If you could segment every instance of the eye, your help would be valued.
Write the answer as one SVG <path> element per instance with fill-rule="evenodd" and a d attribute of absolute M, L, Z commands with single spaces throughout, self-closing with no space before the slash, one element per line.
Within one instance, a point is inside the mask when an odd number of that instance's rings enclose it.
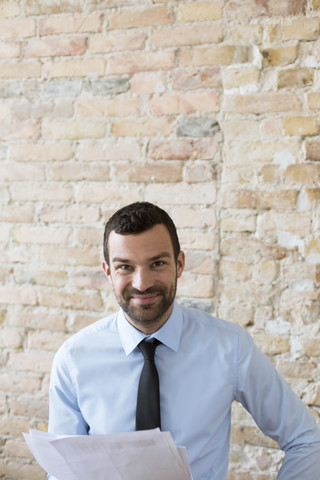
<path fill-rule="evenodd" d="M 132 266 L 125 264 L 121 264 L 116 267 L 116 270 L 121 272 L 122 273 L 127 273 L 133 270 Z"/>
<path fill-rule="evenodd" d="M 156 261 L 151 265 L 156 268 L 158 267 L 161 267 L 165 265 L 165 262 L 162 260 L 157 260 L 159 261 Z"/>

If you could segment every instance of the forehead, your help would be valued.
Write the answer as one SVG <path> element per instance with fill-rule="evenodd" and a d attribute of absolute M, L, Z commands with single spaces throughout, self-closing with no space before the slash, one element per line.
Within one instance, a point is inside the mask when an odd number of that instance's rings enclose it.
<path fill-rule="evenodd" d="M 125 235 L 117 234 L 114 230 L 110 234 L 108 243 L 110 260 L 112 261 L 115 257 L 119 258 L 136 260 L 134 259 L 146 259 L 151 258 L 162 253 L 169 253 L 173 257 L 174 255 L 172 243 L 170 235 L 164 224 L 158 224 L 142 233 Z"/>

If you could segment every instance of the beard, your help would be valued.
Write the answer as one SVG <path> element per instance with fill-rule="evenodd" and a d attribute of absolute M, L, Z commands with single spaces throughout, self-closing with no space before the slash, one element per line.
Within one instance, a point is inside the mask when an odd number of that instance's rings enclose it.
<path fill-rule="evenodd" d="M 147 326 L 157 325 L 159 321 L 163 319 L 167 321 L 166 314 L 172 305 L 176 294 L 177 284 L 177 278 L 169 289 L 161 286 L 157 286 L 151 287 L 142 292 L 136 289 L 129 287 L 125 290 L 121 296 L 117 296 L 117 300 L 120 306 L 123 310 L 128 318 L 135 324 L 146 327 Z M 155 304 L 133 305 L 130 301 L 133 296 L 145 295 L 148 294 L 156 294 L 159 296 L 159 300 Z"/>

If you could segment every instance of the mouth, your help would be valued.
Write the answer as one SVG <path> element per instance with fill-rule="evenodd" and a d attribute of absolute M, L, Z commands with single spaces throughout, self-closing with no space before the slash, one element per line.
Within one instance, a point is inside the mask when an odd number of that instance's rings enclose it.
<path fill-rule="evenodd" d="M 151 293 L 153 294 L 134 295 L 131 297 L 134 303 L 140 305 L 146 305 L 151 304 L 155 302 L 159 296 L 159 294 L 157 293 Z"/>

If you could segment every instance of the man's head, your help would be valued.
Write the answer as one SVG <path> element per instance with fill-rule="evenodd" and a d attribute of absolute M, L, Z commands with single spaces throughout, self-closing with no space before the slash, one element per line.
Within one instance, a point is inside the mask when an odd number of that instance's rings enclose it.
<path fill-rule="evenodd" d="M 112 286 L 118 302 L 125 314 L 128 321 L 134 326 L 145 333 L 149 334 L 160 328 L 170 316 L 176 292 L 177 280 L 182 274 L 184 267 L 184 253 L 181 251 L 175 227 L 171 219 L 165 211 L 149 203 L 143 202 L 130 205 L 116 212 L 106 225 L 104 242 L 105 262 L 103 262 L 103 268 Z"/>
<path fill-rule="evenodd" d="M 135 202 L 122 208 L 113 214 L 108 221 L 105 227 L 103 249 L 104 247 L 104 257 L 107 264 L 109 265 L 109 237 L 111 232 L 113 231 L 118 234 L 123 235 L 138 234 L 150 229 L 157 224 L 163 224 L 168 230 L 172 243 L 175 259 L 177 260 L 180 249 L 180 245 L 175 226 L 170 216 L 164 210 L 157 206 L 148 202 Z"/>

